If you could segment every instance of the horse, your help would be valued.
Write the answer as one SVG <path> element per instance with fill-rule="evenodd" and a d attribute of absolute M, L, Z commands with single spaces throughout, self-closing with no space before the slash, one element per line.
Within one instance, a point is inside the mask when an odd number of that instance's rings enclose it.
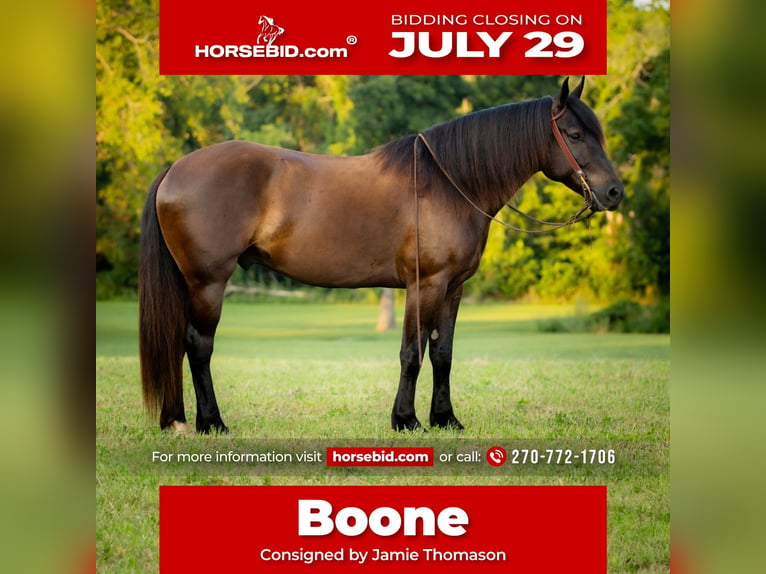
<path fill-rule="evenodd" d="M 463 429 L 452 408 L 450 385 L 454 330 L 464 282 L 476 272 L 486 243 L 491 219 L 536 171 L 584 196 L 589 213 L 616 209 L 624 195 L 624 188 L 604 150 L 604 132 L 594 112 L 581 99 L 584 77 L 571 92 L 566 78 L 558 94 L 474 112 L 387 143 L 363 155 L 347 157 L 324 156 L 237 140 L 215 144 L 186 154 L 157 176 L 149 190 L 142 216 L 139 274 L 139 339 L 143 400 L 148 412 L 159 417 L 160 428 L 187 431 L 182 385 L 183 356 L 188 358 L 196 399 L 196 431 L 202 433 L 227 432 L 215 397 L 210 364 L 227 282 L 238 264 L 245 268 L 257 263 L 309 285 L 340 288 L 383 287 L 407 289 L 399 360 L 401 371 L 391 416 L 391 427 L 397 431 L 422 428 L 414 407 L 416 385 L 426 345 L 433 372 L 430 426 Z"/>
<path fill-rule="evenodd" d="M 257 38 L 257 43 L 260 43 L 262 38 L 265 41 L 267 46 L 271 46 L 275 39 L 285 31 L 282 27 L 275 25 L 273 18 L 261 15 L 258 22 L 261 26 L 261 31 Z"/>

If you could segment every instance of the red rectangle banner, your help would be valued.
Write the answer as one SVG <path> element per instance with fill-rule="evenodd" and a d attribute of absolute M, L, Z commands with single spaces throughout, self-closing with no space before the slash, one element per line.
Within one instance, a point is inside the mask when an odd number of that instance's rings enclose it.
<path fill-rule="evenodd" d="M 196 572 L 226 572 L 241 571 L 289 573 L 383 571 L 439 572 L 443 573 L 486 572 L 556 574 L 563 572 L 595 574 L 606 573 L 606 486 L 160 486 L 160 571 L 164 574 Z"/>
<path fill-rule="evenodd" d="M 433 447 L 327 447 L 326 466 L 405 466 L 434 466 Z"/>
<path fill-rule="evenodd" d="M 421 3 L 405 0 L 369 4 L 348 0 L 319 3 L 272 3 L 247 0 L 222 0 L 215 2 L 196 0 L 160 0 L 160 73 L 166 74 L 606 74 L 606 1 L 573 3 L 562 0 L 520 0 L 510 4 L 493 0 L 462 1 L 442 0 L 438 3 Z"/>

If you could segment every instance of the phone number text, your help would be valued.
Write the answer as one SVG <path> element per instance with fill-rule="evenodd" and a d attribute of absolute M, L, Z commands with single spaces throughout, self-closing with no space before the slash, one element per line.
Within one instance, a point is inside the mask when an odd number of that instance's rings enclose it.
<path fill-rule="evenodd" d="M 584 449 L 580 450 L 564 449 L 511 449 L 509 459 L 510 464 L 524 465 L 528 464 L 563 465 L 583 464 L 588 465 L 613 465 L 616 461 L 616 455 L 614 449 Z"/>

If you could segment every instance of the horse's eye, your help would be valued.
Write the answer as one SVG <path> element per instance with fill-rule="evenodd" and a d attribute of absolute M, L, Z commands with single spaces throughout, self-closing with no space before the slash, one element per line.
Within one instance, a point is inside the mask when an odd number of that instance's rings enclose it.
<path fill-rule="evenodd" d="M 582 134 L 578 132 L 574 132 L 570 134 L 568 134 L 570 139 L 571 140 L 575 142 L 583 140 L 582 139 Z"/>

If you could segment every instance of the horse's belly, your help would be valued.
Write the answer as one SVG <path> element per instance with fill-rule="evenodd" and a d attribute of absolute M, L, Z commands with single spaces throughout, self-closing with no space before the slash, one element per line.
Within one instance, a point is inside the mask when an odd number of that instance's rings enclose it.
<path fill-rule="evenodd" d="M 259 263 L 301 282 L 315 286 L 352 288 L 365 287 L 404 287 L 398 273 L 395 254 L 384 248 L 370 249 L 370 239 L 364 239 L 341 243 L 329 241 L 325 238 L 308 241 L 292 241 L 280 247 L 272 246 L 262 248 L 252 247 L 240 257 L 240 263 L 246 267 L 253 263 Z"/>
<path fill-rule="evenodd" d="M 331 265 L 318 272 L 314 269 L 310 269 L 299 266 L 295 268 L 288 268 L 281 272 L 298 281 L 311 285 L 333 288 L 389 287 L 398 288 L 405 286 L 396 275 L 382 270 L 363 270 L 356 268 L 336 268 Z"/>

